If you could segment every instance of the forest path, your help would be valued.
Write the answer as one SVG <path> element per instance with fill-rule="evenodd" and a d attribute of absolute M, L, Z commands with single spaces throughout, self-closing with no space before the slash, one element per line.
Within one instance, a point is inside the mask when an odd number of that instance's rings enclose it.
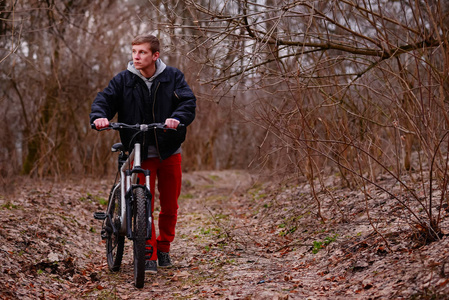
<path fill-rule="evenodd" d="M 414 247 L 403 223 L 389 221 L 397 218 L 394 203 L 386 202 L 381 208 L 389 212 L 384 217 L 392 233 L 387 236 L 391 250 L 387 249 L 382 238 L 374 233 L 361 209 L 366 205 L 361 196 L 352 191 L 342 190 L 340 195 L 348 200 L 345 216 L 352 217 L 343 222 L 334 205 L 323 203 L 322 212 L 328 218 L 324 224 L 317 216 L 316 202 L 307 193 L 307 187 L 268 187 L 259 183 L 246 171 L 209 171 L 184 173 L 176 238 L 171 250 L 174 267 L 167 269 L 159 269 L 157 275 L 147 275 L 144 288 L 138 289 L 133 286 L 132 243 L 127 239 L 122 267 L 118 273 L 110 273 L 107 268 L 104 245 L 100 238 L 101 222 L 93 219 L 93 211 L 104 210 L 112 180 L 74 179 L 58 182 L 23 180 L 24 188 L 13 195 L 0 195 L 0 299 L 323 299 L 386 298 L 447 299 L 449 282 L 449 239 L 445 235 L 440 241 L 418 247 Z M 156 201 L 156 218 L 159 205 Z M 381 194 L 376 199 L 384 201 Z"/>
<path fill-rule="evenodd" d="M 0 229 L 0 258 L 2 262 L 0 275 L 0 299 L 155 299 L 218 298 L 239 299 L 254 295 L 278 295 L 279 285 L 273 289 L 271 282 L 275 276 L 283 279 L 283 261 L 266 257 L 256 250 L 248 249 L 248 242 L 240 243 L 240 239 L 249 239 L 255 233 L 250 229 L 241 236 L 238 231 L 246 228 L 244 219 L 235 222 L 234 216 L 245 215 L 249 211 L 243 211 L 245 204 L 240 203 L 239 197 L 249 189 L 254 182 L 249 174 L 243 171 L 223 171 L 219 172 L 205 172 L 185 173 L 183 179 L 183 192 L 179 201 L 180 206 L 176 238 L 171 251 L 174 268 L 160 269 L 157 275 L 147 275 L 144 288 L 138 290 L 133 286 L 132 243 L 126 239 L 124 257 L 121 270 L 117 273 L 110 273 L 107 268 L 104 245 L 100 238 L 101 222 L 93 219 L 93 212 L 104 210 L 111 181 L 86 179 L 65 181 L 60 183 L 23 180 L 26 186 L 14 196 L 6 195 L 0 196 L 0 215 L 2 222 Z M 155 217 L 157 220 L 158 205 L 156 201 Z"/>
<path fill-rule="evenodd" d="M 138 290 L 132 287 L 132 277 L 131 248 L 130 246 L 124 264 L 125 268 L 121 272 L 121 280 L 114 282 L 114 289 L 122 299 L 201 299 L 219 298 L 224 299 L 261 299 L 288 298 L 288 292 L 296 283 L 285 284 L 284 276 L 290 276 L 293 266 L 279 255 L 273 258 L 271 254 L 266 255 L 265 249 L 262 245 L 254 246 L 254 241 L 263 238 L 247 221 L 251 213 L 250 204 L 242 201 L 249 190 L 258 188 L 251 175 L 243 171 L 208 171 L 206 172 L 185 173 L 183 179 L 183 192 L 179 201 L 180 208 L 177 229 L 177 236 L 171 250 L 174 267 L 169 269 L 159 268 L 158 274 L 147 276 L 145 288 Z M 155 218 L 157 219 L 158 206 L 156 201 Z"/>

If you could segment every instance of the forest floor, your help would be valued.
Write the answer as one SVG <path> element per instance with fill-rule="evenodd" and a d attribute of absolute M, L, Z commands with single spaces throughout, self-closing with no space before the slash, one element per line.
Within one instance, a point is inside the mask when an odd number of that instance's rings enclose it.
<path fill-rule="evenodd" d="M 420 242 L 406 211 L 385 193 L 372 191 L 373 197 L 366 201 L 366 195 L 346 189 L 332 192 L 332 197 L 320 190 L 315 198 L 308 184 L 283 186 L 261 182 L 245 171 L 190 172 L 184 174 L 176 238 L 171 250 L 174 267 L 167 269 L 159 269 L 158 274 L 146 276 L 144 288 L 138 289 L 133 286 L 132 243 L 127 240 L 122 268 L 118 273 L 109 273 L 105 257 L 104 244 L 100 238 L 101 222 L 93 219 L 93 212 L 104 210 L 112 180 L 74 179 L 61 182 L 23 180 L 24 188 L 11 195 L 0 195 L 0 299 L 401 299 L 449 299 L 449 237 L 445 235 L 433 243 Z M 449 229 L 445 204 L 441 224 L 443 228 Z M 397 187 L 392 183 L 392 191 Z M 368 206 L 370 214 L 365 213 Z"/>

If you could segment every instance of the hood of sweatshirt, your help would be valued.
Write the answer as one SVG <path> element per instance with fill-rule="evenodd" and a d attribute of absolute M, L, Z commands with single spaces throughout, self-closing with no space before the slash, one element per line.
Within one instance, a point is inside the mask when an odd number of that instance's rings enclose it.
<path fill-rule="evenodd" d="M 150 78 L 148 78 L 148 79 L 141 74 L 139 70 L 136 69 L 132 61 L 131 60 L 128 64 L 127 70 L 134 74 L 135 74 L 141 78 L 146 84 L 149 90 L 151 91 L 151 87 L 154 79 L 165 70 L 166 66 L 166 65 L 159 57 L 155 63 L 156 67 L 156 71 L 154 75 Z"/>

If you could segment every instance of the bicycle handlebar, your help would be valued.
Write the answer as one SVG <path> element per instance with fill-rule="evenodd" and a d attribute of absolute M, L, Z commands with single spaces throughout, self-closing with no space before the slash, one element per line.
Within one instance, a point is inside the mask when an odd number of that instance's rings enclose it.
<path fill-rule="evenodd" d="M 126 129 L 132 129 L 143 132 L 147 131 L 151 129 L 170 130 L 174 130 L 175 131 L 179 128 L 184 126 L 184 124 L 179 124 L 177 128 L 169 128 L 163 123 L 138 124 L 130 125 L 131 124 L 121 123 L 109 123 L 109 126 L 99 129 L 97 129 L 95 124 L 93 122 L 91 125 L 92 130 L 93 129 L 99 131 L 107 130 L 111 129 L 115 130 Z"/>

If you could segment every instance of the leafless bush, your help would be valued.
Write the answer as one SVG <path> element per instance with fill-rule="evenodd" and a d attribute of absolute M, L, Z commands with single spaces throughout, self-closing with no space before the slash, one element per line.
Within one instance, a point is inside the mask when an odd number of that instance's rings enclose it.
<path fill-rule="evenodd" d="M 175 17 L 165 20 L 164 26 L 173 32 L 184 29 L 195 31 L 183 39 L 195 42 L 195 46 L 190 52 L 191 58 L 203 65 L 208 75 L 202 78 L 204 84 L 212 84 L 224 95 L 249 95 L 235 100 L 233 110 L 261 130 L 257 131 L 260 153 L 259 160 L 260 166 L 274 168 L 297 180 L 309 180 L 315 191 L 328 190 L 324 178 L 331 175 L 341 176 L 341 185 L 364 190 L 369 198 L 371 188 L 384 190 L 406 210 L 411 229 L 417 223 L 431 241 L 439 237 L 442 204 L 446 201 L 448 124 L 447 109 L 447 7 L 445 3 L 427 0 L 419 1 L 278 1 L 250 2 L 245 0 L 228 2 L 202 2 L 186 0 L 177 6 L 188 7 L 194 24 Z M 392 193 L 382 182 L 384 177 L 394 178 L 402 188 L 401 194 Z M 433 194 L 437 189 L 440 195 L 436 205 Z M 314 196 L 320 210 L 320 197 Z"/>
<path fill-rule="evenodd" d="M 90 106 L 97 92 L 105 87 L 112 76 L 126 66 L 129 51 L 128 47 L 130 38 L 137 34 L 138 29 L 127 25 L 132 13 L 125 4 L 120 6 L 113 1 L 30 1 L 5 1 L 0 3 L 1 24 L 0 49 L 2 96 L 2 113 L 7 129 L 2 132 L 2 169 L 13 174 L 22 174 L 41 177 L 46 176 L 62 177 L 68 174 L 103 174 L 114 167 L 109 152 L 110 145 L 117 140 L 117 136 L 109 135 L 98 135 L 90 130 L 89 119 Z"/>
<path fill-rule="evenodd" d="M 245 0 L 227 1 L 143 1 L 134 3 L 110 1 L 27 1 L 0 2 L 1 114 L 7 122 L 1 137 L 2 144 L 1 169 L 8 174 L 20 172 L 34 176 L 61 176 L 72 173 L 106 173 L 116 168 L 108 147 L 118 139 L 114 133 L 98 134 L 89 130 L 88 115 L 92 100 L 114 74 L 123 69 L 129 56 L 129 40 L 136 34 L 146 32 L 157 34 L 161 38 L 166 62 L 182 69 L 198 97 L 198 117 L 189 130 L 189 137 L 184 147 L 184 169 L 254 167 L 282 175 L 286 179 L 309 182 L 322 220 L 320 191 L 333 191 L 326 178 L 338 175 L 340 185 L 363 190 L 369 199 L 371 189 L 379 189 L 391 194 L 390 200 L 400 204 L 407 213 L 407 222 L 431 240 L 439 237 L 443 203 L 447 202 L 448 124 L 447 105 L 448 79 L 448 8 L 445 3 L 431 0 L 411 1 L 280 1 L 250 2 Z M 397 181 L 403 190 L 393 193 L 383 180 L 388 177 Z"/>

